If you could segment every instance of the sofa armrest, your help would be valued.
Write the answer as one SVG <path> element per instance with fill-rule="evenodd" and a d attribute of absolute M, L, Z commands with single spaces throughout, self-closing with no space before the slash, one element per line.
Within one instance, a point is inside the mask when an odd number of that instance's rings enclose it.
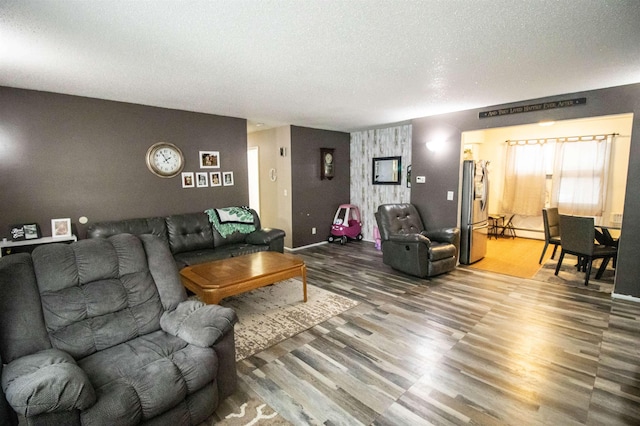
<path fill-rule="evenodd" d="M 237 320 L 236 312 L 231 309 L 216 305 L 206 305 L 202 302 L 193 300 L 187 300 L 179 304 L 175 310 L 164 312 L 160 320 L 161 327 L 164 331 L 185 341 L 191 344 L 202 347 L 209 347 L 215 344 L 218 340 L 232 329 Z"/>
<path fill-rule="evenodd" d="M 443 228 L 439 229 L 431 230 L 427 231 L 423 231 L 421 234 L 434 241 L 441 242 L 447 242 L 453 244 L 457 244 L 459 239 L 460 232 L 458 228 Z"/>
<path fill-rule="evenodd" d="M 247 234 L 245 241 L 250 244 L 263 245 L 268 245 L 273 241 L 277 239 L 285 237 L 285 231 L 278 229 L 267 228 L 263 228 Z"/>
<path fill-rule="evenodd" d="M 7 426 L 14 426 L 18 425 L 18 420 L 15 412 L 11 408 L 7 402 L 3 391 L 0 385 L 0 425 Z M 2 359 L 0 359 L 0 378 L 2 375 L 2 370 L 3 368 Z"/>
<path fill-rule="evenodd" d="M 423 243 L 430 247 L 431 242 L 429 238 L 421 234 L 393 234 L 389 235 L 388 241 L 395 243 L 405 244 L 408 243 Z"/>
<path fill-rule="evenodd" d="M 95 391 L 86 374 L 76 363 L 70 355 L 57 349 L 47 349 L 15 360 L 5 366 L 2 375 L 2 387 L 8 402 L 16 412 L 26 417 L 30 417 L 40 414 L 59 411 L 83 410 L 93 405 L 96 400 Z"/>

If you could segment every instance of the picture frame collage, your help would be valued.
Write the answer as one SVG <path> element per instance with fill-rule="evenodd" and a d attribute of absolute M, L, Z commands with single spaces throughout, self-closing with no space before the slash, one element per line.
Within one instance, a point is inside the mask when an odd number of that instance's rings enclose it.
<path fill-rule="evenodd" d="M 209 187 L 234 186 L 234 176 L 232 171 L 222 171 L 219 170 L 215 171 L 181 172 L 182 188 L 202 188 Z M 221 161 L 219 151 L 199 151 L 198 165 L 200 169 L 220 169 Z"/>

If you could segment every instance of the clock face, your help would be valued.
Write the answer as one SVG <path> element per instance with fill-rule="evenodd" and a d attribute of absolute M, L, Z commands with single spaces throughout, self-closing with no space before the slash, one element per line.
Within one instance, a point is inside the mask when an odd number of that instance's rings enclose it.
<path fill-rule="evenodd" d="M 331 153 L 326 153 L 325 156 L 325 161 L 327 164 L 331 164 L 333 160 L 333 157 Z"/>
<path fill-rule="evenodd" d="M 151 172 L 161 177 L 166 177 L 166 178 L 175 176 L 181 172 L 184 165 L 184 159 L 182 153 L 178 147 L 169 143 L 161 142 L 151 146 L 148 151 L 146 159 L 147 165 Z"/>

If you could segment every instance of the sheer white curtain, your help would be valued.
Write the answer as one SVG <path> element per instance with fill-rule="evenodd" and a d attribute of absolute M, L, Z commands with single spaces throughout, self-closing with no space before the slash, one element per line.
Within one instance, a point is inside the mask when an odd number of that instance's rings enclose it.
<path fill-rule="evenodd" d="M 539 215 L 545 204 L 545 181 L 546 177 L 545 164 L 545 146 L 536 142 L 535 144 L 528 144 L 508 143 L 507 148 L 503 202 L 503 210 L 507 213 L 532 216 Z"/>
<path fill-rule="evenodd" d="M 599 140 L 571 142 L 560 142 L 556 144 L 551 200 L 551 204 L 556 207 L 565 214 L 588 216 L 601 216 L 605 208 L 606 193 L 609 170 L 610 156 L 612 136 L 606 136 Z"/>

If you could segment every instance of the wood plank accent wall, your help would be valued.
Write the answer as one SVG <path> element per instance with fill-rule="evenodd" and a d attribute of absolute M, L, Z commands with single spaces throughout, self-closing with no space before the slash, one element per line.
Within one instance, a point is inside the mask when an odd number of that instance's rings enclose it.
<path fill-rule="evenodd" d="M 373 230 L 376 225 L 374 214 L 380 204 L 409 202 L 411 191 L 407 186 L 407 168 L 411 163 L 411 142 L 412 128 L 410 124 L 388 128 L 351 133 L 351 203 L 359 207 L 363 220 L 363 232 L 364 239 L 370 241 L 374 240 Z M 372 185 L 372 158 L 377 157 L 387 157 L 390 156 L 402 156 L 402 181 L 400 185 Z"/>

